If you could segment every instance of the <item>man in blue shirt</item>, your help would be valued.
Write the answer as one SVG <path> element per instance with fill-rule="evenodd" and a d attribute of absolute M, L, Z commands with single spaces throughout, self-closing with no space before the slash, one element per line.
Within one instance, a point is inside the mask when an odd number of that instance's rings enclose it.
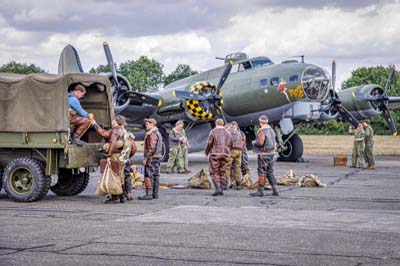
<path fill-rule="evenodd" d="M 85 142 L 80 140 L 83 134 L 89 129 L 91 125 L 89 115 L 82 107 L 79 100 L 85 96 L 86 90 L 84 86 L 78 84 L 72 91 L 68 93 L 69 108 L 70 124 L 74 125 L 75 129 L 72 134 L 72 144 L 82 145 L 81 146 L 86 144 Z"/>

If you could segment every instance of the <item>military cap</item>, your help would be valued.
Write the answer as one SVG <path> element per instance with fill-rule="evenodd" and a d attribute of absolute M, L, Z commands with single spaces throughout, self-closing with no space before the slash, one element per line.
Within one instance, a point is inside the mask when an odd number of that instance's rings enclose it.
<path fill-rule="evenodd" d="M 157 121 L 153 118 L 148 118 L 143 121 L 148 122 L 154 125 L 158 124 L 157 123 Z"/>
<path fill-rule="evenodd" d="M 261 115 L 259 118 L 259 122 L 264 123 L 268 123 L 268 117 L 265 115 Z"/>

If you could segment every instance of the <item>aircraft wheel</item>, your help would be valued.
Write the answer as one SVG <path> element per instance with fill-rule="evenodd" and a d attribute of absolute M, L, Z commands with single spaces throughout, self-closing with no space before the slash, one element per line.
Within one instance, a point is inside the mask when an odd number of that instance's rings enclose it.
<path fill-rule="evenodd" d="M 63 168 L 59 169 L 58 180 L 57 184 L 51 187 L 52 192 L 59 196 L 74 196 L 79 194 L 85 190 L 89 182 L 89 173 L 86 172 L 77 174 L 72 174 L 72 169 L 67 169 Z"/>
<path fill-rule="evenodd" d="M 46 196 L 50 188 L 51 178 L 44 175 L 41 165 L 40 161 L 35 159 L 27 158 L 17 158 L 9 163 L 6 167 L 4 171 L 3 177 L 4 185 L 5 190 L 9 198 L 19 202 L 31 202 L 35 201 L 40 200 Z"/>
<path fill-rule="evenodd" d="M 165 129 L 166 128 L 160 128 L 160 132 L 162 136 L 163 141 L 162 144 L 162 150 L 161 155 L 162 157 L 160 158 L 161 162 L 167 162 L 169 157 L 169 135 Z"/>
<path fill-rule="evenodd" d="M 0 170 L 0 191 L 1 191 L 3 183 L 3 173 L 4 171 L 1 167 Z"/>
<path fill-rule="evenodd" d="M 286 144 L 287 149 L 285 151 L 279 152 L 279 160 L 284 161 L 292 162 L 296 162 L 302 157 L 303 153 L 303 144 L 301 139 L 299 135 L 295 134 L 289 139 L 289 140 Z M 288 136 L 284 134 L 283 138 L 284 142 L 286 140 Z"/>

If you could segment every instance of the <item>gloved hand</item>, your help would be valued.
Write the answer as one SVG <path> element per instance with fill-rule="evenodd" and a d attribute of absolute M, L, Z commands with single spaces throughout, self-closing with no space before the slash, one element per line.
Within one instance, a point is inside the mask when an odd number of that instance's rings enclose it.
<path fill-rule="evenodd" d="M 92 125 L 96 124 L 96 122 L 94 118 L 94 114 L 92 113 L 90 113 L 88 114 L 90 123 Z"/>

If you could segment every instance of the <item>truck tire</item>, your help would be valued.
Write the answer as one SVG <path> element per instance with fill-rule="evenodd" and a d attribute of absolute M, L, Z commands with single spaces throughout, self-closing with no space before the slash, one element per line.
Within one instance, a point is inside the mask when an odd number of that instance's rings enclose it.
<path fill-rule="evenodd" d="M 303 144 L 301 139 L 299 135 L 298 134 L 294 134 L 289 140 L 286 144 L 287 145 L 287 149 L 285 151 L 279 152 L 279 161 L 295 162 L 299 161 L 303 154 Z M 283 140 L 287 140 L 287 135 L 283 135 Z"/>
<path fill-rule="evenodd" d="M 38 160 L 29 158 L 18 158 L 12 161 L 5 167 L 3 178 L 5 191 L 10 199 L 19 202 L 31 202 L 43 199 L 47 194 L 50 188 L 51 178 L 44 175 L 41 164 Z"/>
<path fill-rule="evenodd" d="M 86 172 L 78 174 L 73 174 L 71 169 L 62 168 L 59 169 L 58 180 L 57 184 L 56 184 L 50 188 L 52 192 L 59 196 L 74 196 L 79 194 L 85 190 L 88 185 L 89 181 L 89 173 Z"/>

